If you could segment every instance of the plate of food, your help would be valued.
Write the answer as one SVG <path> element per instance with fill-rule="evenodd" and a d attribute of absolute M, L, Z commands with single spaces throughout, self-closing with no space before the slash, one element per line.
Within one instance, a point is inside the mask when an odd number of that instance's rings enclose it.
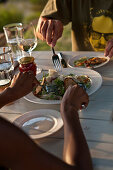
<path fill-rule="evenodd" d="M 75 67 L 90 68 L 97 68 L 103 66 L 108 63 L 110 59 L 109 57 L 105 57 L 102 52 L 102 54 L 100 54 L 96 53 L 98 54 L 94 56 L 94 53 L 93 55 L 91 54 L 86 55 L 82 54 L 83 55 L 78 55 L 69 59 L 68 62 L 68 66 L 72 68 Z"/>
<path fill-rule="evenodd" d="M 54 70 L 51 70 L 47 71 L 37 74 L 37 78 L 40 82 L 40 85 L 39 85 L 32 90 L 34 91 L 30 93 L 24 97 L 26 100 L 34 103 L 45 104 L 60 104 L 62 98 L 65 92 L 69 85 L 71 85 L 78 84 L 84 88 L 86 88 L 85 89 L 89 96 L 100 88 L 102 83 L 102 79 L 101 75 L 97 72 L 96 71 L 84 68 L 73 68 L 75 69 L 69 68 L 65 68 L 59 73 Z"/>
<path fill-rule="evenodd" d="M 57 131 L 63 126 L 63 122 L 61 117 L 60 112 L 56 111 L 57 110 L 45 109 L 40 109 L 38 110 L 34 110 L 26 113 L 20 116 L 16 119 L 15 119 L 13 123 L 17 125 L 17 126 L 21 128 L 33 139 L 37 139 L 49 136 L 50 135 L 51 135 Z"/>

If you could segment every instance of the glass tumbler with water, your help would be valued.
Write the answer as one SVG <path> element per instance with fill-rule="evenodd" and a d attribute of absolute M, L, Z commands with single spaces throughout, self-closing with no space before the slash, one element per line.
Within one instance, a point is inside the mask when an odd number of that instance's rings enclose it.
<path fill-rule="evenodd" d="M 0 87 L 2 87 L 6 85 L 10 84 L 11 80 L 13 76 L 14 71 L 13 60 L 12 55 L 9 51 L 8 53 L 1 55 L 0 56 Z"/>
<path fill-rule="evenodd" d="M 14 23 L 6 25 L 3 27 L 6 39 L 8 45 L 11 49 L 14 60 L 17 60 L 22 57 L 22 53 L 19 47 L 18 48 L 17 39 L 17 35 L 20 36 L 21 36 L 23 27 L 22 28 L 22 23 Z"/>

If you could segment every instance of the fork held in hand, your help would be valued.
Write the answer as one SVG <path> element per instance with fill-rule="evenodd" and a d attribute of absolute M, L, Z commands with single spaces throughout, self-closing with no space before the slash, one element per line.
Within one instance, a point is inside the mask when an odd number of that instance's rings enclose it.
<path fill-rule="evenodd" d="M 54 47 L 52 47 L 53 54 L 56 55 L 55 52 Z"/>
<path fill-rule="evenodd" d="M 62 69 L 60 60 L 58 56 L 58 55 L 55 54 L 55 51 L 53 47 L 52 48 L 53 54 L 52 59 L 54 66 L 56 70 L 57 71 L 61 71 Z"/>

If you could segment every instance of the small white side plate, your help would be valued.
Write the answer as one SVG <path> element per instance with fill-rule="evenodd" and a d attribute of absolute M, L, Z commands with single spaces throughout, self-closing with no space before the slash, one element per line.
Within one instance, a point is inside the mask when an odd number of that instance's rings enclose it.
<path fill-rule="evenodd" d="M 97 55 L 95 54 L 96 55 L 92 54 L 94 55 L 90 54 L 84 54 L 78 55 L 69 59 L 67 63 L 69 67 L 74 68 L 75 68 L 74 63 L 77 59 L 78 60 L 83 57 L 91 58 L 94 57 L 98 57 L 108 59 L 106 61 L 101 64 L 93 66 L 92 68 L 97 68 L 103 66 L 109 62 L 110 58 L 109 57 L 105 57 L 103 53 L 98 54 L 97 52 Z M 84 68 L 86 68 L 81 66 L 79 68 L 81 67 Z M 90 67 L 85 67 L 87 68 L 88 68 Z"/>
<path fill-rule="evenodd" d="M 13 123 L 15 124 L 24 130 L 32 139 L 36 139 L 45 137 L 50 135 L 54 133 L 60 129 L 63 125 L 63 122 L 61 117 L 60 112 L 59 112 L 55 110 L 45 109 L 41 109 L 39 110 L 35 110 L 28 112 L 21 116 L 16 119 Z"/>

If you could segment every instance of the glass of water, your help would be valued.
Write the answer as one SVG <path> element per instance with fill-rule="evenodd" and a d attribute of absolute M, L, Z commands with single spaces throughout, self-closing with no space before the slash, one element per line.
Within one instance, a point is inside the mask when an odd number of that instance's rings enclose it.
<path fill-rule="evenodd" d="M 11 52 L 7 52 L 6 54 L 6 52 L 3 54 L 4 53 L 0 54 L 0 88 L 2 88 L 2 87 L 7 85 L 10 84 L 12 78 L 14 74 L 14 70 L 13 61 L 12 53 Z"/>
<path fill-rule="evenodd" d="M 3 27 L 3 29 L 5 34 L 6 40 L 8 45 L 11 49 L 14 60 L 20 60 L 18 59 L 22 57 L 22 53 L 19 47 L 18 48 L 17 39 L 17 35 L 20 36 L 21 36 L 23 27 L 22 28 L 22 23 L 14 23 L 6 25 Z"/>

